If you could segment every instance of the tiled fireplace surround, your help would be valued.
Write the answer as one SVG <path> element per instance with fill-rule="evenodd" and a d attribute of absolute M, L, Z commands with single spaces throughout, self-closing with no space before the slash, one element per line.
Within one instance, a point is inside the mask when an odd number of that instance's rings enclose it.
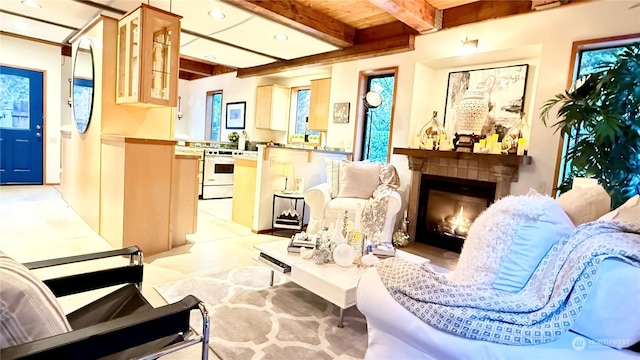
<path fill-rule="evenodd" d="M 495 201 L 510 194 L 510 183 L 518 181 L 519 167 L 525 164 L 530 164 L 532 159 L 528 156 L 523 156 L 500 154 L 480 154 L 449 151 L 435 151 L 405 148 L 394 148 L 393 154 L 407 155 L 409 162 L 409 167 L 412 172 L 412 182 L 409 199 L 407 217 L 409 221 L 408 231 L 411 241 L 415 241 L 416 233 L 416 224 L 418 213 L 418 202 L 420 198 L 420 187 L 423 174 L 471 180 L 492 182 L 496 183 Z"/>

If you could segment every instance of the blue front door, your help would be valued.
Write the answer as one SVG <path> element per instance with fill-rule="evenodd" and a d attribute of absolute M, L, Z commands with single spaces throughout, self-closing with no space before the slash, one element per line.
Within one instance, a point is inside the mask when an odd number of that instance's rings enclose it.
<path fill-rule="evenodd" d="M 0 66 L 0 184 L 43 184 L 43 73 L 4 66 Z"/>

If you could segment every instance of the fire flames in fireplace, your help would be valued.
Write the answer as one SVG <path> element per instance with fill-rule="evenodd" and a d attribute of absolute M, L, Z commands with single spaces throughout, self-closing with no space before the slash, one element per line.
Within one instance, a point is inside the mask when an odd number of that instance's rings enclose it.
<path fill-rule="evenodd" d="M 447 216 L 438 226 L 438 231 L 446 235 L 453 236 L 458 236 L 466 238 L 467 233 L 472 221 L 464 216 L 464 206 L 460 206 L 460 210 L 455 215 Z"/>
<path fill-rule="evenodd" d="M 470 227 L 477 216 L 491 204 L 495 195 L 495 186 L 478 181 L 473 181 L 439 177 L 427 175 L 423 175 L 418 209 L 418 216 L 419 220 L 416 229 L 416 241 L 425 243 L 455 252 L 460 252 Z"/>

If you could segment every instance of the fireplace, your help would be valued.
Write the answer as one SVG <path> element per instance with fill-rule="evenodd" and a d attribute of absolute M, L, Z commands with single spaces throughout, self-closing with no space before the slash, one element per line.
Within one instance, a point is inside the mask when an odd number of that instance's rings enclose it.
<path fill-rule="evenodd" d="M 460 253 L 469 228 L 474 219 L 494 201 L 496 189 L 496 183 L 492 182 L 454 178 L 422 174 L 420 185 L 415 241 L 427 244 Z"/>
<path fill-rule="evenodd" d="M 532 160 L 530 156 L 521 156 L 514 154 L 495 154 L 471 153 L 403 148 L 394 148 L 393 153 L 408 156 L 409 167 L 412 172 L 410 193 L 408 197 L 407 216 L 409 223 L 408 232 L 410 240 L 419 242 L 434 241 L 435 236 L 423 235 L 422 231 L 438 224 L 447 237 L 440 239 L 448 246 L 457 241 L 458 245 L 452 248 L 458 251 L 464 239 L 465 229 L 476 215 L 494 201 L 510 194 L 510 184 L 518 181 L 520 166 L 531 164 Z"/>

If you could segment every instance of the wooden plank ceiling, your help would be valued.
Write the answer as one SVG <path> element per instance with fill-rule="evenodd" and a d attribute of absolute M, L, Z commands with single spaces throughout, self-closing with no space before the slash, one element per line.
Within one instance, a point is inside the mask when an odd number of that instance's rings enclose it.
<path fill-rule="evenodd" d="M 273 74 L 307 66 L 325 65 L 343 61 L 353 60 L 414 50 L 415 35 L 471 23 L 533 11 L 532 1 L 478 0 L 280 0 L 276 1 L 262 0 L 222 0 L 223 2 L 259 15 L 267 19 L 292 28 L 322 40 L 339 48 L 338 50 L 287 60 L 283 59 L 264 65 L 237 69 L 237 76 L 241 78 Z M 181 67 L 181 76 L 192 79 L 210 75 L 200 68 L 193 71 Z M 217 68 L 218 73 L 235 70 L 232 68 Z M 567 3 L 569 0 L 544 0 L 548 2 Z"/>

